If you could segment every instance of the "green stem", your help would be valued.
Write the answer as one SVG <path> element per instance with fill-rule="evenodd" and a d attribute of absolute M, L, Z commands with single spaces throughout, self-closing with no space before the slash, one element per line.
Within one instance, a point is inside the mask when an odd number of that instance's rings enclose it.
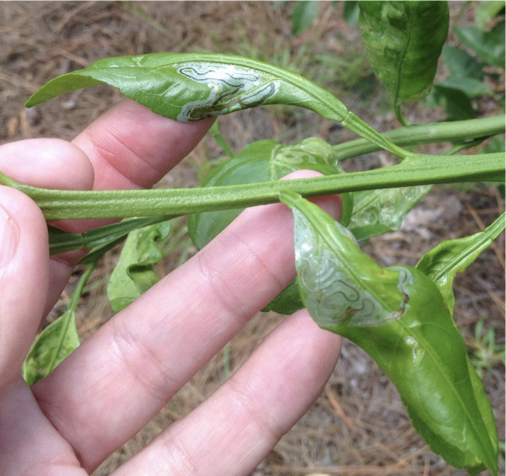
<path fill-rule="evenodd" d="M 0 183 L 18 188 L 32 198 L 39 206 L 47 219 L 77 219 L 100 218 L 144 217 L 162 215 L 179 215 L 218 210 L 242 208 L 264 204 L 278 202 L 280 191 L 292 190 L 305 197 L 326 195 L 356 191 L 440 183 L 488 181 L 500 181 L 504 179 L 505 166 L 503 153 L 492 154 L 445 156 L 415 155 L 408 157 L 400 164 L 371 171 L 294 180 L 204 188 L 106 191 L 75 191 L 43 189 L 22 185 L 0 173 Z"/>
<path fill-rule="evenodd" d="M 97 260 L 89 264 L 79 280 L 76 288 L 72 294 L 71 301 L 65 314 L 66 317 L 68 313 L 74 313 L 76 310 L 86 284 L 97 264 Z M 58 356 L 60 355 L 69 327 L 73 319 L 67 318 L 65 325 L 61 330 L 58 343 L 57 343 L 55 351 L 53 351 L 53 356 L 47 368 L 47 374 L 51 373 L 56 366 Z M 64 316 L 61 316 L 62 319 Z"/>
<path fill-rule="evenodd" d="M 359 135 L 370 143 L 379 148 L 377 150 L 382 149 L 386 150 L 403 159 L 413 154 L 408 151 L 401 148 L 391 142 L 362 120 L 352 112 L 349 111 L 345 119 L 341 121 L 342 125 Z"/>
<path fill-rule="evenodd" d="M 506 214 L 503 212 L 501 216 L 493 222 L 490 226 L 486 228 L 485 233 L 486 233 L 491 237 L 492 241 L 496 239 L 504 230 L 506 226 L 506 220 L 505 222 Z"/>
<path fill-rule="evenodd" d="M 133 230 L 166 221 L 173 217 L 164 215 L 162 216 L 156 216 L 148 218 L 133 218 L 125 220 L 121 222 L 86 231 L 82 234 L 66 232 L 57 228 L 49 226 L 48 228 L 50 241 L 50 253 L 55 254 L 82 248 L 87 248 L 91 249 L 105 245 L 124 237 Z"/>
<path fill-rule="evenodd" d="M 211 127 L 209 131 L 215 140 L 221 147 L 228 157 L 233 158 L 235 154 L 232 149 L 226 141 L 222 135 L 219 129 L 219 119 L 216 120 Z"/>
<path fill-rule="evenodd" d="M 412 146 L 426 143 L 449 142 L 458 142 L 493 136 L 505 132 L 505 115 L 487 118 L 426 124 L 418 124 L 400 128 L 383 133 L 382 136 L 389 141 L 393 142 L 399 146 Z M 339 158 L 339 160 L 343 160 L 362 155 L 382 149 L 383 148 L 365 139 L 358 139 L 334 146 L 333 147 Z"/>
<path fill-rule="evenodd" d="M 395 115 L 398 121 L 404 126 L 410 126 L 411 124 L 410 122 L 406 120 L 406 119 L 402 113 L 401 105 L 400 104 L 396 104 L 395 103 L 394 108 Z"/>

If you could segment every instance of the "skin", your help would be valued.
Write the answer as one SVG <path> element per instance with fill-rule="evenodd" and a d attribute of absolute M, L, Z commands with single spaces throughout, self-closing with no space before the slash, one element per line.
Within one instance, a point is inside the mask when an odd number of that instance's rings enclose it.
<path fill-rule="evenodd" d="M 18 373 L 43 318 L 58 298 L 82 252 L 75 252 L 49 257 L 46 224 L 38 206 L 16 189 L 0 188 L 0 475 L 87 475 L 144 426 L 191 377 L 294 277 L 292 213 L 282 203 L 248 209 L 206 248 L 109 321 L 46 378 L 29 389 Z M 339 336 L 318 328 L 304 309 L 285 320 L 260 346 L 241 369 L 204 403 L 169 428 L 113 474 L 239 475 L 248 475 L 280 439 L 304 414 L 319 395 L 336 364 L 342 343 Z M 178 123 L 156 115 L 134 102 L 124 101 L 89 126 L 71 143 L 55 139 L 31 139 L 0 146 L 0 170 L 23 183 L 57 189 L 126 189 L 152 186 L 195 147 L 212 123 L 208 120 L 192 124 Z M 315 201 L 337 218 L 341 212 L 340 197 L 322 197 Z M 58 222 L 63 229 L 79 232 L 105 222 Z M 297 172 L 297 177 L 313 176 L 314 172 Z"/>

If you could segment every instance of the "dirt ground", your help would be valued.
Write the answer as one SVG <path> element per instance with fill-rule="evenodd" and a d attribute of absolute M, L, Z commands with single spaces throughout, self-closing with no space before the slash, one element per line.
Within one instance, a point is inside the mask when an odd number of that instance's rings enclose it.
<path fill-rule="evenodd" d="M 382 132 L 399 126 L 388 108 L 388 97 L 381 92 L 366 63 L 357 28 L 349 27 L 342 19 L 342 6 L 320 3 L 318 20 L 306 33 L 293 37 L 289 19 L 290 5 L 276 5 L 269 2 L 0 2 L 0 143 L 35 137 L 57 137 L 69 140 L 121 98 L 113 89 L 100 86 L 69 94 L 27 111 L 22 103 L 45 82 L 59 74 L 81 68 L 102 57 L 166 51 L 182 52 L 203 51 L 243 54 L 297 70 L 337 94 L 349 108 Z M 319 400 L 255 470 L 252 475 L 402 475 L 463 475 L 431 452 L 411 426 L 395 388 L 366 354 L 350 343 L 345 343 L 340 361 Z M 479 186 L 466 190 L 453 187 L 438 187 L 413 211 L 400 231 L 370 240 L 363 248 L 384 265 L 399 263 L 416 264 L 421 255 L 442 240 L 472 234 L 490 224 L 504 209 L 504 202 L 496 188 Z M 258 314 L 231 343 L 229 359 L 220 354 L 201 370 L 141 432 L 100 466 L 94 475 L 105 476 L 143 447 L 163 429 L 192 410 L 225 382 L 228 364 L 233 373 L 283 317 L 271 314 Z M 457 306 L 455 319 L 469 345 L 470 356 L 484 347 L 475 336 L 475 324 L 486 317 L 486 329 L 494 329 L 496 345 L 504 344 L 504 235 L 456 281 Z M 315 134 L 334 143 L 353 138 L 352 134 L 307 112 L 274 107 L 251 110 L 224 117 L 220 123 L 222 132 L 236 152 L 251 141 L 268 138 L 290 143 Z M 116 249 L 104 258 L 92 277 L 92 284 L 79 309 L 79 330 L 84 340 L 112 316 L 103 285 L 119 256 Z M 207 138 L 162 182 L 171 186 L 196 186 L 201 175 L 222 153 L 212 138 Z M 504 366 L 488 351 L 491 362 L 483 372 L 483 380 L 494 409 L 500 437 L 504 443 Z M 183 235 L 173 245 L 180 248 L 159 266 L 160 273 L 167 273 L 195 251 Z M 471 10 L 462 10 L 464 2 L 451 2 L 453 21 L 462 24 L 471 19 Z M 418 106 L 407 112 L 408 118 L 420 122 L 442 119 Z M 489 101 L 478 104 L 482 117 L 500 112 L 499 105 Z M 49 319 L 61 313 L 75 282 L 71 282 Z M 504 445 L 500 470 L 504 473 Z M 379 153 L 374 160 L 386 160 Z"/>

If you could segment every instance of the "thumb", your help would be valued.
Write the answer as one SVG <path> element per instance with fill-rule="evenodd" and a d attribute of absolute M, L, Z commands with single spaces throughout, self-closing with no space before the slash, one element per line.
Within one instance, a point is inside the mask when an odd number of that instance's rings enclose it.
<path fill-rule="evenodd" d="M 49 272 L 49 259 L 47 229 L 42 213 L 32 200 L 19 191 L 8 187 L 0 186 L 0 391 L 4 389 L 18 373 L 33 341 L 43 316 L 43 311 L 48 292 Z"/>

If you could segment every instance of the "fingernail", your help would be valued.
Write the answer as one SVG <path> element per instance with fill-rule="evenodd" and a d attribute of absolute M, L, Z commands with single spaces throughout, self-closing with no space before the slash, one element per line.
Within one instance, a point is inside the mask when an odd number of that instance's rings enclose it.
<path fill-rule="evenodd" d="M 19 232 L 18 226 L 6 211 L 0 205 L 0 268 L 7 265 L 10 262 L 14 255 L 17 247 Z"/>

